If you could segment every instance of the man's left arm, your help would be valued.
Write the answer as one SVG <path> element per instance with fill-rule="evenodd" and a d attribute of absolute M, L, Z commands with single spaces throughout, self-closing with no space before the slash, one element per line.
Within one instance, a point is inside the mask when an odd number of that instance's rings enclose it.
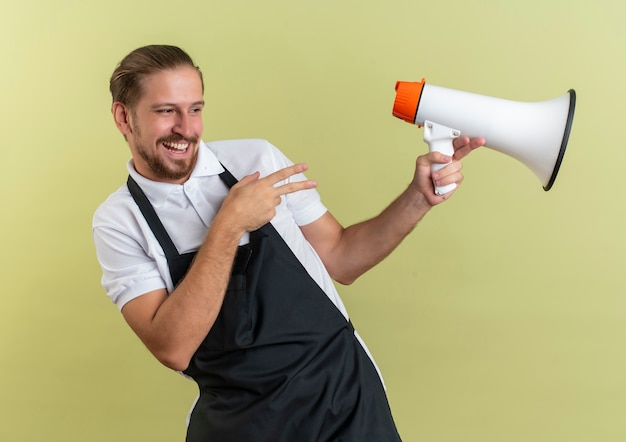
<path fill-rule="evenodd" d="M 367 271 L 387 257 L 412 230 L 431 208 L 441 203 L 453 195 L 456 189 L 443 196 L 435 195 L 433 181 L 439 186 L 455 183 L 459 185 L 463 179 L 460 160 L 475 148 L 484 144 L 484 140 L 480 138 L 470 140 L 466 137 L 459 137 L 454 141 L 455 153 L 453 159 L 438 152 L 431 152 L 417 158 L 414 177 L 407 189 L 377 216 L 366 221 L 345 228 L 328 212 L 316 221 L 301 227 L 303 234 L 319 255 L 332 278 L 341 284 L 350 284 Z M 448 164 L 437 172 L 431 171 L 432 164 Z"/>

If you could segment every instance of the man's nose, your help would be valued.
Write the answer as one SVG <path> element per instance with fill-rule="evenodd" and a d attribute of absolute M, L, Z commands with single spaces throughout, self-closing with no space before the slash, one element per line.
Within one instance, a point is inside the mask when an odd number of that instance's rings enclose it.
<path fill-rule="evenodd" d="M 193 135 L 193 128 L 190 117 L 187 114 L 183 113 L 178 115 L 178 117 L 175 125 L 173 129 L 174 132 L 186 138 Z"/>

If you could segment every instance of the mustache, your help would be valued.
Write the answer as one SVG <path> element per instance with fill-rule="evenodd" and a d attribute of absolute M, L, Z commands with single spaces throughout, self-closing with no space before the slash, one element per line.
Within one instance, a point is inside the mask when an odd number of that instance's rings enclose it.
<path fill-rule="evenodd" d="M 166 137 L 159 138 L 157 141 L 159 143 L 177 143 L 186 142 L 191 144 L 195 144 L 198 142 L 199 138 L 198 136 L 184 137 L 184 136 L 172 134 Z"/>

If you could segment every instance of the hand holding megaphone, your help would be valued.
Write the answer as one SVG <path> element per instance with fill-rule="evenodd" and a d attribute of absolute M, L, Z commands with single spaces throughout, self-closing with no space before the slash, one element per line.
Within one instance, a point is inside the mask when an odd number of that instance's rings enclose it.
<path fill-rule="evenodd" d="M 455 153 L 453 144 L 453 140 L 460 136 L 460 131 L 455 129 L 426 120 L 424 123 L 424 141 L 426 141 L 429 146 L 429 151 L 432 152 L 434 151 L 442 153 L 452 158 Z M 435 185 L 435 193 L 440 196 L 442 196 L 452 191 L 457 187 L 456 183 L 443 186 L 439 186 Z M 431 167 L 433 172 L 440 170 L 446 166 L 446 164 L 435 164 Z"/>
<path fill-rule="evenodd" d="M 451 163 L 460 161 L 473 150 L 484 145 L 484 138 L 470 138 L 464 135 L 460 135 L 459 131 L 452 129 L 426 121 L 424 128 L 424 138 L 427 142 L 429 146 L 429 152 L 436 152 L 445 155 L 448 159 L 437 156 L 427 155 L 430 157 L 431 167 L 430 165 L 432 183 L 436 194 L 442 197 L 456 188 L 460 172 L 461 166 L 453 167 Z M 443 184 L 452 180 L 456 180 L 449 184 Z M 435 173 L 445 169 L 442 173 Z"/>
<path fill-rule="evenodd" d="M 548 101 L 532 103 L 518 102 L 449 89 L 427 84 L 423 78 L 420 82 L 397 82 L 393 111 L 393 115 L 408 122 L 424 128 L 424 141 L 428 143 L 430 151 L 438 151 L 450 156 L 454 155 L 453 140 L 463 134 L 471 138 L 484 137 L 486 147 L 499 151 L 519 160 L 532 170 L 541 181 L 544 190 L 549 191 L 556 178 L 567 144 L 573 120 L 576 97 L 574 89 L 562 96 Z M 442 195 L 454 189 L 455 185 L 436 187 L 436 193 Z M 434 165 L 433 171 L 437 170 L 446 165 Z"/>

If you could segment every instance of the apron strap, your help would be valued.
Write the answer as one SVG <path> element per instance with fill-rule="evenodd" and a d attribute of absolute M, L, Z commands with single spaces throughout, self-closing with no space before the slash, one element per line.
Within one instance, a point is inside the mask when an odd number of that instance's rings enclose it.
<path fill-rule="evenodd" d="M 132 196 L 164 252 L 171 272 L 173 271 L 176 273 L 171 275 L 175 284 L 180 280 L 186 271 L 186 261 L 182 263 L 185 268 L 177 269 L 178 265 L 177 263 L 183 255 L 180 255 L 172 240 L 155 211 L 148 198 L 135 180 L 129 175 L 127 181 L 127 186 Z M 238 272 L 243 272 L 247 266 L 250 256 L 251 251 L 245 246 L 240 246 L 233 267 L 233 271 Z M 230 188 L 239 181 L 224 167 L 224 172 L 218 175 L 224 183 Z"/>
<path fill-rule="evenodd" d="M 155 236 L 162 248 L 168 260 L 173 259 L 179 256 L 178 251 L 166 230 L 157 215 L 152 205 L 143 191 L 133 178 L 129 174 L 127 182 L 127 186 L 132 196 Z"/>
<path fill-rule="evenodd" d="M 230 188 L 235 185 L 238 181 L 222 164 L 223 169 L 224 167 L 224 172 L 220 173 L 219 176 L 224 183 Z"/>

